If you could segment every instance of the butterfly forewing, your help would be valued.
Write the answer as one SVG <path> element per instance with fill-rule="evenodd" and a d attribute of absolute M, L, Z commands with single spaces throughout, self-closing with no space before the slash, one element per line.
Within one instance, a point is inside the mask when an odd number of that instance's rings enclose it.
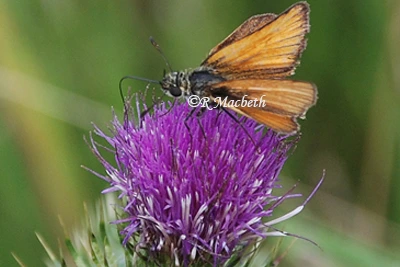
<path fill-rule="evenodd" d="M 262 14 L 253 16 L 247 20 L 236 29 L 227 37 L 210 51 L 208 57 L 210 57 L 217 52 L 223 48 L 243 38 L 268 24 L 277 17 L 277 14 L 268 13 L 266 14 Z M 207 58 L 202 64 L 206 64 Z"/>
<path fill-rule="evenodd" d="M 295 68 L 299 57 L 304 49 L 306 44 L 305 36 L 309 30 L 309 21 L 308 17 L 309 9 L 308 3 L 303 2 L 294 5 L 286 11 L 274 19 L 267 13 L 266 22 L 253 17 L 246 22 L 247 26 L 241 26 L 211 52 L 207 59 L 203 62 L 202 66 L 227 79 L 239 79 L 250 78 L 263 79 L 285 77 L 293 74 Z M 230 36 L 233 40 L 229 40 Z"/>

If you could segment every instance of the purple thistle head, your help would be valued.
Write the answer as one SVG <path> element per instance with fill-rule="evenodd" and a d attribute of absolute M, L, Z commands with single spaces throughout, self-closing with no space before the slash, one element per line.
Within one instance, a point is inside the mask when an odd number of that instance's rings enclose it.
<path fill-rule="evenodd" d="M 92 139 L 92 146 L 94 152 L 106 169 L 107 176 L 96 174 L 111 184 L 103 193 L 118 191 L 127 204 L 124 208 L 126 219 L 118 221 L 126 225 L 122 233 L 125 237 L 125 244 L 135 240 L 135 250 L 140 251 L 150 259 L 163 265 L 167 263 L 182 266 L 193 264 L 202 264 L 222 265 L 249 245 L 254 245 L 261 238 L 271 235 L 287 235 L 279 230 L 271 231 L 271 226 L 300 212 L 305 203 L 292 212 L 282 217 L 266 223 L 261 220 L 265 217 L 270 217 L 275 207 L 285 199 L 299 195 L 287 194 L 283 196 L 273 196 L 273 189 L 278 187 L 278 176 L 295 141 L 288 141 L 287 136 L 278 135 L 249 119 L 239 117 L 240 124 L 223 111 L 214 110 L 188 116 L 192 109 L 185 103 L 176 104 L 171 109 L 167 103 L 154 108 L 153 114 L 144 116 L 140 123 L 136 123 L 130 110 L 126 110 L 122 124 L 115 116 L 112 122 L 112 135 L 108 135 L 96 127 L 94 133 L 103 138 L 111 145 L 115 158 L 115 163 L 111 164 L 104 159 L 99 151 L 100 146 Z M 139 99 L 137 100 L 138 112 L 140 109 Z"/>

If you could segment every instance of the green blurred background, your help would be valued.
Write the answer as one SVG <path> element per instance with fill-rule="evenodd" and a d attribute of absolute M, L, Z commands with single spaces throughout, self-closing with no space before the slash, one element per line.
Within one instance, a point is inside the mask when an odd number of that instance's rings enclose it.
<path fill-rule="evenodd" d="M 119 112 L 123 109 L 118 90 L 118 81 L 123 76 L 129 74 L 160 80 L 165 63 L 147 39 L 152 35 L 158 41 L 175 70 L 198 66 L 209 50 L 251 15 L 269 12 L 280 13 L 296 1 L 291 0 L 233 1 L 226 0 L 170 1 L 60 1 L 38 0 L 22 1 L 2 0 L 0 4 L 0 208 L 0 266 L 16 266 L 10 252 L 16 253 L 28 266 L 41 266 L 46 255 L 34 233 L 40 232 L 57 251 L 57 240 L 64 236 L 58 217 L 61 217 L 68 231 L 78 226 L 83 219 L 83 201 L 94 204 L 107 184 L 82 169 L 81 163 L 102 173 L 101 167 L 83 140 L 92 128 L 91 121 L 105 129 L 111 119 L 111 105 Z M 308 113 L 307 120 L 301 122 L 303 135 L 297 149 L 284 168 L 282 179 L 287 189 L 299 180 L 298 192 L 308 194 L 326 169 L 326 181 L 303 213 L 281 227 L 316 241 L 324 251 L 304 241 L 296 241 L 281 266 L 400 266 L 400 26 L 400 1 L 354 0 L 339 0 L 331 1 L 311 0 L 311 32 L 308 36 L 308 45 L 294 79 L 314 81 L 319 89 L 319 102 Z M 147 84 L 129 80 L 125 85 L 141 91 Z M 298 199 L 289 201 L 280 212 L 286 212 L 302 202 Z"/>

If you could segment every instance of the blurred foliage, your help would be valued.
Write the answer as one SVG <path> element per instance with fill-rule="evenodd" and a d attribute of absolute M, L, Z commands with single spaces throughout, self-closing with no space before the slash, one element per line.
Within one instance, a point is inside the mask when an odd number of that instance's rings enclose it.
<path fill-rule="evenodd" d="M 46 253 L 35 236 L 35 231 L 41 233 L 51 246 L 56 247 L 58 238 L 63 235 L 57 216 L 61 217 L 69 230 L 82 219 L 82 202 L 94 203 L 105 185 L 102 181 L 80 168 L 81 163 L 97 170 L 101 168 L 82 139 L 92 128 L 91 121 L 104 128 L 111 118 L 111 105 L 120 113 L 122 106 L 118 91 L 118 81 L 123 76 L 129 74 L 160 80 L 165 65 L 161 57 L 148 42 L 148 36 L 154 36 L 163 49 L 174 69 L 197 67 L 209 50 L 251 15 L 269 12 L 280 13 L 296 1 L 291 0 L 271 1 L 230 1 L 226 0 L 174 1 L 54 1 L 44 0 L 18 1 L 6 0 L 0 2 L 0 164 L 1 169 L 0 206 L 0 266 L 17 266 L 10 252 L 16 253 L 28 266 L 41 266 Z M 319 102 L 308 113 L 307 120 L 301 122 L 303 135 L 297 149 L 284 169 L 283 184 L 288 187 L 300 180 L 298 191 L 306 194 L 321 176 L 323 168 L 327 170 L 326 181 L 303 214 L 283 227 L 318 242 L 323 251 L 301 241 L 295 243 L 283 264 L 297 266 L 398 266 L 400 242 L 400 119 L 400 54 L 398 48 L 400 41 L 400 5 L 398 1 L 354 0 L 319 1 L 311 0 L 311 26 L 308 45 L 294 79 L 314 81 L 319 87 Z M 141 91 L 147 85 L 137 81 L 128 81 L 125 85 Z"/>

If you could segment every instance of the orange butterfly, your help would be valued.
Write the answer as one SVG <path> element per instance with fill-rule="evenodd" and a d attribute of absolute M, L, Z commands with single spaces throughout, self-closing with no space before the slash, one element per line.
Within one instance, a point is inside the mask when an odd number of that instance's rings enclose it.
<path fill-rule="evenodd" d="M 309 32 L 309 6 L 305 1 L 295 4 L 278 16 L 274 14 L 262 14 L 251 17 L 240 26 L 224 40 L 210 51 L 209 55 L 197 69 L 167 73 L 161 82 L 162 89 L 168 94 L 174 97 L 189 97 L 194 95 L 203 98 L 207 98 L 216 105 L 221 104 L 221 99 L 234 100 L 265 100 L 266 105 L 262 107 L 229 105 L 224 106 L 261 123 L 280 133 L 294 133 L 300 130 L 296 118 L 303 118 L 308 109 L 316 103 L 317 97 L 317 89 L 315 85 L 307 82 L 286 80 L 285 77 L 292 75 L 299 62 L 299 58 L 306 45 L 305 35 Z"/>

